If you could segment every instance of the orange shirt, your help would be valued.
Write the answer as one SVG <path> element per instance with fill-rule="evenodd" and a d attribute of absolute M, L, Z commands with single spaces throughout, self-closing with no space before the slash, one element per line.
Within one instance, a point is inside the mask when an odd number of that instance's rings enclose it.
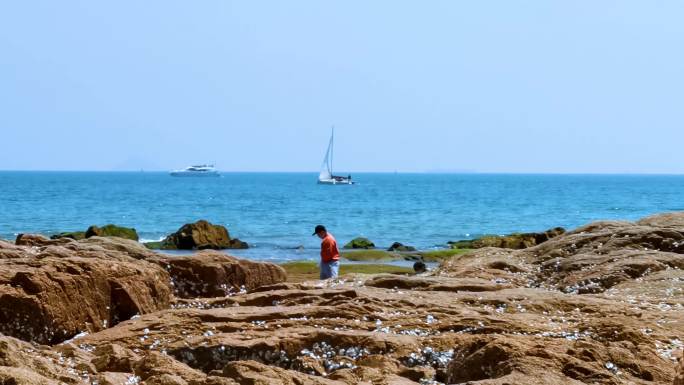
<path fill-rule="evenodd" d="M 321 261 L 324 262 L 336 261 L 339 260 L 339 252 L 335 238 L 329 233 L 322 239 L 321 246 Z"/>

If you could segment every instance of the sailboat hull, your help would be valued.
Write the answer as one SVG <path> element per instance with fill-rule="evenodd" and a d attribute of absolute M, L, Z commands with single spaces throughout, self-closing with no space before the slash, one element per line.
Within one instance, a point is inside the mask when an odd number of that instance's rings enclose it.
<path fill-rule="evenodd" d="M 337 179 L 320 179 L 318 180 L 318 184 L 329 185 L 352 185 L 356 183 L 352 181 L 347 179 L 348 178 L 344 178 L 339 180 Z"/>

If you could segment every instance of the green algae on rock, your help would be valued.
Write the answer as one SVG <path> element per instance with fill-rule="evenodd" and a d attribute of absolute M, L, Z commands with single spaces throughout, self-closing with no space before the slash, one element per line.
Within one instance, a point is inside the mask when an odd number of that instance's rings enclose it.
<path fill-rule="evenodd" d="M 495 247 L 513 249 L 523 249 L 537 245 L 566 232 L 562 227 L 556 227 L 540 233 L 515 233 L 503 236 L 491 235 L 484 236 L 473 240 L 462 240 L 449 242 L 452 249 L 475 249 L 487 247 Z"/>
<path fill-rule="evenodd" d="M 85 238 L 89 238 L 94 236 L 109 237 L 116 237 L 128 239 L 138 241 L 139 237 L 135 229 L 136 228 L 130 228 L 119 226 L 112 224 L 107 224 L 107 225 L 100 227 L 93 225 L 88 228 L 85 233 Z"/>
<path fill-rule="evenodd" d="M 362 237 L 357 237 L 352 240 L 343 246 L 344 249 L 370 249 L 375 248 L 375 244 L 373 242 L 366 238 Z"/>
<path fill-rule="evenodd" d="M 390 252 L 382 250 L 364 249 L 359 250 L 347 251 L 340 252 L 340 258 L 352 261 L 356 261 L 360 262 L 365 261 L 391 261 L 402 260 L 405 258 L 399 253 Z"/>
<path fill-rule="evenodd" d="M 417 253 L 421 258 L 425 262 L 440 262 L 444 260 L 448 259 L 454 256 L 467 253 L 473 250 L 472 249 L 464 248 L 457 248 L 455 249 L 441 249 L 437 250 L 421 251 Z"/>

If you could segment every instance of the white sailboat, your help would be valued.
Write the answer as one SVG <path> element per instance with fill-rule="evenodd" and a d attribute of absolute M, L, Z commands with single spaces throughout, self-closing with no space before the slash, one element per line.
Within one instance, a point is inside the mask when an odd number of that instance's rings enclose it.
<path fill-rule="evenodd" d="M 333 175 L 333 158 L 334 136 L 334 128 L 333 126 L 329 143 L 321 168 L 318 179 L 318 184 L 339 185 L 350 185 L 354 184 L 350 174 L 346 177 L 338 176 Z"/>

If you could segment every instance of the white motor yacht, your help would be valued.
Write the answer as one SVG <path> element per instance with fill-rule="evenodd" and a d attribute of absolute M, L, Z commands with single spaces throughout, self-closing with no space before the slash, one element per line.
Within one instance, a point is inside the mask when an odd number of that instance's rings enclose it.
<path fill-rule="evenodd" d="M 170 176 L 183 177 L 217 177 L 221 174 L 215 169 L 213 165 L 194 165 L 186 168 L 182 170 L 174 170 L 170 172 Z"/>

